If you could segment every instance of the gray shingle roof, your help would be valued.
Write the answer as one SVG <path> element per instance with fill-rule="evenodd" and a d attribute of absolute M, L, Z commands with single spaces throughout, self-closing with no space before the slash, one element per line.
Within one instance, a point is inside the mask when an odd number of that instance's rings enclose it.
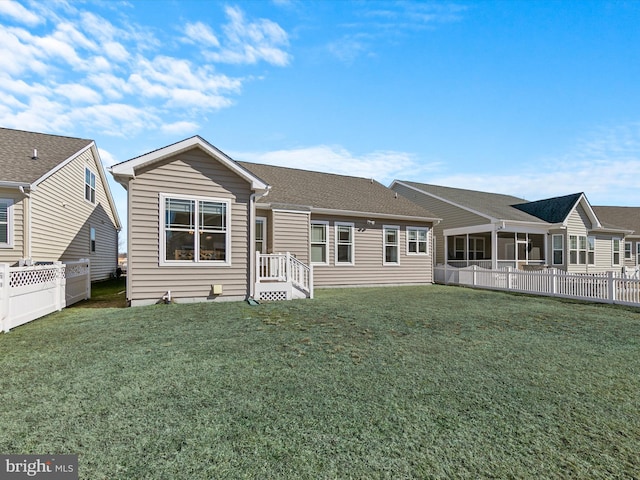
<path fill-rule="evenodd" d="M 326 209 L 396 216 L 405 216 L 435 219 L 436 215 L 419 206 L 399 195 L 396 197 L 395 192 L 375 180 L 356 177 L 244 162 L 236 162 L 272 186 L 270 193 L 259 201 L 259 203 L 283 206 L 307 206 L 316 209 Z"/>
<path fill-rule="evenodd" d="M 471 210 L 485 215 L 498 220 L 503 220 L 535 222 L 543 222 L 541 219 L 524 211 L 514 208 L 514 205 L 526 203 L 526 200 L 515 196 L 470 190 L 408 181 L 400 181 L 405 184 Z"/>
<path fill-rule="evenodd" d="M 593 206 L 592 208 L 603 225 L 611 227 L 615 225 L 625 229 L 634 231 L 634 236 L 640 236 L 640 207 L 603 206 Z"/>
<path fill-rule="evenodd" d="M 4 128 L 0 128 L 0 181 L 23 183 L 32 183 L 39 179 L 76 153 L 92 143 L 92 140 L 60 136 Z M 34 148 L 37 149 L 37 159 L 32 159 Z"/>
<path fill-rule="evenodd" d="M 513 205 L 513 207 L 530 214 L 547 222 L 552 223 L 561 223 L 565 220 L 581 197 L 584 193 L 573 194 Z"/>

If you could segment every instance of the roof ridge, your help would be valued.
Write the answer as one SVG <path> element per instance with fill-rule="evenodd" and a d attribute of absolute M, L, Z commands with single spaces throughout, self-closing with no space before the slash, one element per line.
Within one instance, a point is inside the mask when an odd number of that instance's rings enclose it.
<path fill-rule="evenodd" d="M 90 142 L 94 141 L 93 139 L 78 137 L 71 137 L 73 136 L 55 134 L 39 132 L 29 131 L 31 130 L 14 129 L 6 127 L 0 127 L 1 130 L 5 130 L 17 132 L 26 133 L 37 135 L 49 136 L 68 139 L 77 140 L 89 141 Z"/>
<path fill-rule="evenodd" d="M 372 180 L 377 183 L 388 188 L 383 184 L 372 177 L 365 177 L 353 175 L 342 174 L 330 172 L 321 172 L 323 171 L 305 169 L 293 167 L 284 166 L 262 163 L 245 161 L 241 160 L 236 160 L 238 163 L 252 165 L 263 166 L 296 171 L 308 173 L 314 173 L 324 175 L 329 175 L 370 181 Z"/>

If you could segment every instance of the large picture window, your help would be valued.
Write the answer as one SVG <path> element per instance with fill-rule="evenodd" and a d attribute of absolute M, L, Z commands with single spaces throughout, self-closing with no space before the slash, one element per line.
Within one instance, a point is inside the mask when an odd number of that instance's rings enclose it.
<path fill-rule="evenodd" d="M 4 248 L 12 246 L 12 207 L 13 203 L 12 200 L 6 199 L 0 199 L 0 248 L 4 247 Z"/>
<path fill-rule="evenodd" d="M 96 175 L 89 168 L 85 168 L 85 199 L 95 205 L 96 199 Z"/>
<path fill-rule="evenodd" d="M 163 261 L 168 262 L 218 263 L 225 264 L 230 263 L 230 233 L 229 202 L 225 200 L 162 196 L 162 210 L 161 215 L 163 220 L 164 240 L 163 245 L 164 254 Z"/>
<path fill-rule="evenodd" d="M 423 228 L 407 227 L 407 255 L 428 255 L 428 228 Z"/>
<path fill-rule="evenodd" d="M 399 258 L 399 227 L 395 226 L 384 226 L 383 233 L 384 264 L 387 265 L 396 265 L 400 263 Z"/>
<path fill-rule="evenodd" d="M 350 265 L 354 264 L 354 225 L 351 223 L 336 223 L 335 227 L 336 235 L 335 239 L 336 241 L 336 260 L 335 258 L 336 265 L 341 264 L 346 264 Z"/>
<path fill-rule="evenodd" d="M 311 222 L 311 262 L 315 264 L 328 264 L 328 251 L 327 230 L 328 222 Z"/>

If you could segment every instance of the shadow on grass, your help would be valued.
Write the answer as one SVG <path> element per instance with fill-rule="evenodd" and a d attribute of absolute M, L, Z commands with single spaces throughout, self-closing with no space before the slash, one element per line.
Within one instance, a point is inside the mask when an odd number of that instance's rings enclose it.
<path fill-rule="evenodd" d="M 91 299 L 82 301 L 68 308 L 123 308 L 127 307 L 126 292 L 126 277 L 121 277 L 117 279 L 112 279 L 104 281 L 92 283 Z"/>

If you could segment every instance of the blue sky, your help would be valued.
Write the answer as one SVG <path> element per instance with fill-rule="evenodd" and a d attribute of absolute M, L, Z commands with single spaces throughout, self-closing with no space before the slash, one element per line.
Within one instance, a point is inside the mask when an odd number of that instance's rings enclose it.
<path fill-rule="evenodd" d="M 376 178 L 387 185 L 395 178 L 518 195 L 531 200 L 583 191 L 594 205 L 640 205 L 640 1 L 544 1 L 412 2 L 263 0 L 247 2 L 175 1 L 0 1 L 0 126 L 95 139 L 106 166 L 198 134 L 236 159 Z M 126 196 L 121 186 L 111 185 L 123 221 L 126 213 Z"/>

